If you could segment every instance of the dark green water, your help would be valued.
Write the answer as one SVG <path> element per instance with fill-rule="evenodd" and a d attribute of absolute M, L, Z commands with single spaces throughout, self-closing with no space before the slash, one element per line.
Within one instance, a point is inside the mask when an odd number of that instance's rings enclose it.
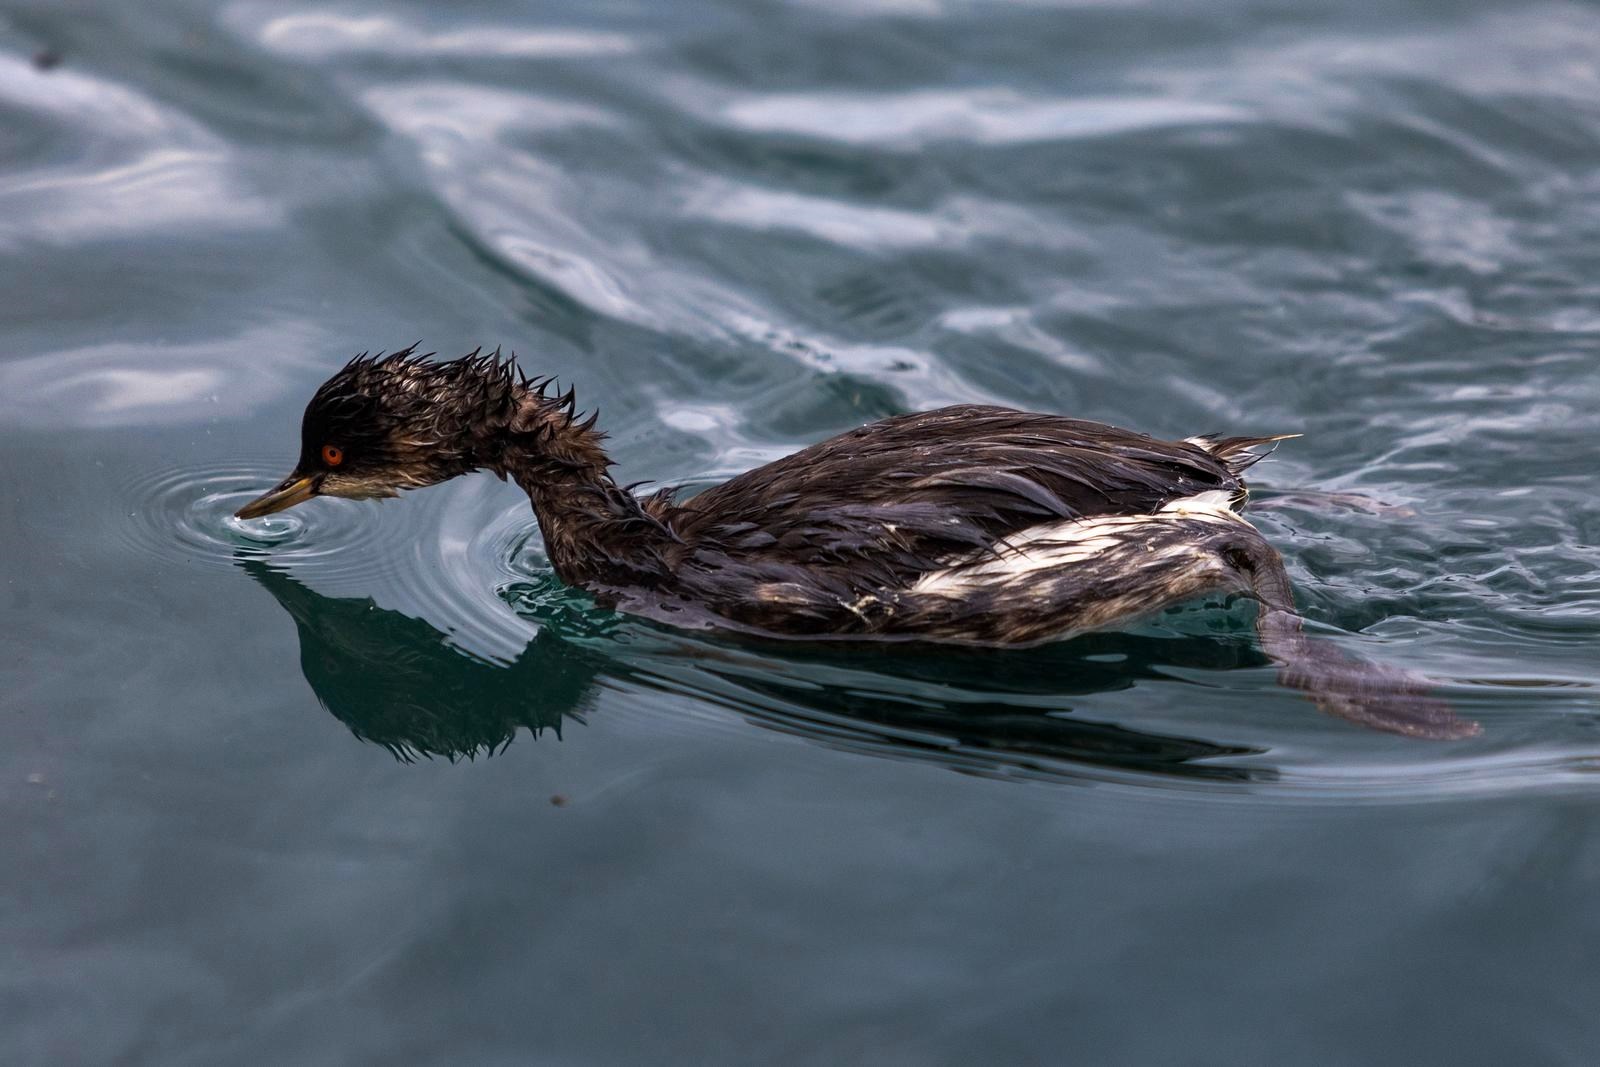
<path fill-rule="evenodd" d="M 1600 13 L 1567 4 L 815 2 L 782 4 L 6 4 L 0 8 L 0 812 L 0 1063 L 1594 1063 L 1600 1056 L 1600 654 Z M 553 584 L 524 498 L 486 476 L 375 505 L 323 500 L 251 529 L 226 516 L 288 469 L 304 399 L 348 355 L 418 340 L 449 354 L 502 343 L 602 408 L 623 478 L 707 483 L 873 417 L 960 400 L 1003 403 L 1094 417 L 1162 434 L 1304 432 L 1259 469 L 1256 520 L 1282 550 L 1318 632 L 1354 653 L 1426 671 L 1483 735 L 1444 745 L 1361 731 L 1279 688 L 1251 638 L 1249 604 L 1194 604 L 1121 633 L 1006 655 L 874 653 L 784 657 L 618 621 Z"/>

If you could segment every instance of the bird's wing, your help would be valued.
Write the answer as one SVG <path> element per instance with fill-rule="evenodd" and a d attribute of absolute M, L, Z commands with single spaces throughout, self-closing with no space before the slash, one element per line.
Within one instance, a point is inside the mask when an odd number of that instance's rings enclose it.
<path fill-rule="evenodd" d="M 887 419 L 828 439 L 706 491 L 671 509 L 665 520 L 698 557 L 721 553 L 747 567 L 766 561 L 777 567 L 842 568 L 852 574 L 850 585 L 894 586 L 957 558 L 1000 547 L 1008 536 L 1042 523 L 1089 516 L 1151 513 L 1173 499 L 1210 490 L 1237 492 L 1242 488 L 1236 466 L 1197 443 L 1164 441 L 1102 424 L 995 407 L 960 406 Z"/>

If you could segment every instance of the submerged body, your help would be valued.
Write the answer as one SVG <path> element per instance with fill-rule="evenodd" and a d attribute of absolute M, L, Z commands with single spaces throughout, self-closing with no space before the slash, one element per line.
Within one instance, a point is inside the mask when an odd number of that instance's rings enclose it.
<path fill-rule="evenodd" d="M 1248 592 L 1262 602 L 1257 631 L 1289 684 L 1312 691 L 1324 709 L 1400 732 L 1447 736 L 1463 725 L 1407 675 L 1355 661 L 1303 636 L 1280 557 L 1238 513 L 1247 495 L 1241 474 L 1257 458 L 1248 449 L 1278 438 L 1160 440 L 1104 424 L 988 406 L 961 406 L 886 419 L 828 439 L 680 502 L 670 490 L 639 498 L 612 478 L 595 421 L 575 418 L 572 393 L 556 396 L 493 355 L 435 363 L 407 352 L 352 361 L 319 390 L 305 413 L 300 464 L 286 482 L 239 512 L 250 518 L 320 495 L 378 497 L 482 468 L 513 479 L 528 493 L 557 576 L 621 610 L 673 624 L 815 640 L 922 640 L 1002 645 L 1037 643 L 1115 624 L 1214 589 Z"/>

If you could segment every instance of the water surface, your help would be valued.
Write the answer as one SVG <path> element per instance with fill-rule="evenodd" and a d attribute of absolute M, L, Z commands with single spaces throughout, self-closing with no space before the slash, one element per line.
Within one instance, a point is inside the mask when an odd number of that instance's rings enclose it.
<path fill-rule="evenodd" d="M 7 861 L 0 883 L 4 1063 L 1595 1062 L 1600 753 L 1600 13 L 1581 5 L 815 1 L 747 4 L 8 4 L 0 8 L 0 612 L 0 787 Z M 323 500 L 258 524 L 227 517 L 293 462 L 303 401 L 349 355 L 419 340 L 447 355 L 499 344 L 601 408 L 622 477 L 701 486 L 872 418 L 954 402 L 1003 403 L 1106 420 L 1160 434 L 1301 432 L 1257 471 L 1255 520 L 1283 552 L 1315 632 L 1350 652 L 1426 672 L 1482 736 L 1441 745 L 1355 729 L 1280 688 L 1252 638 L 1250 604 L 1216 598 L 1052 648 L 1002 654 L 773 650 L 678 634 L 612 616 L 552 580 L 525 497 L 484 475 L 381 504 Z"/>

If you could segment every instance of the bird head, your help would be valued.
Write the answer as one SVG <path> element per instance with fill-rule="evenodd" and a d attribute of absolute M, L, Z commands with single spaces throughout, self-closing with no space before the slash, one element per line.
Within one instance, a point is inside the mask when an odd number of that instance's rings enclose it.
<path fill-rule="evenodd" d="M 408 348 L 390 356 L 358 356 L 325 382 L 310 399 L 302 419 L 300 456 L 292 472 L 281 483 L 237 511 L 237 518 L 257 518 L 289 508 L 319 495 L 359 499 L 395 496 L 399 491 L 436 484 L 495 461 L 493 440 L 514 408 L 514 366 L 492 354 L 436 363 Z"/>

